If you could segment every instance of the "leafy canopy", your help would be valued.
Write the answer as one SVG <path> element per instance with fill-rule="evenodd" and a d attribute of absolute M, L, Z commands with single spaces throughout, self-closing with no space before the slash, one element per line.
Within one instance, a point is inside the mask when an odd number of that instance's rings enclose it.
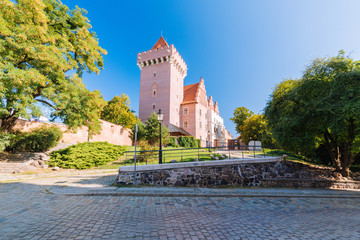
<path fill-rule="evenodd" d="M 326 58 L 321 58 L 314 60 L 312 64 L 307 67 L 301 79 L 295 80 L 287 80 L 281 83 L 276 87 L 266 108 L 265 112 L 275 138 L 280 145 L 289 150 L 309 155 L 313 153 L 321 144 L 325 145 L 332 162 L 333 166 L 345 176 L 349 176 L 349 168 L 360 151 L 360 62 L 345 56 L 345 52 L 341 51 L 336 57 Z"/>
<path fill-rule="evenodd" d="M 158 119 L 157 120 L 157 115 L 158 114 L 154 113 L 146 120 L 145 124 L 143 123 L 139 120 L 137 121 L 138 127 L 138 131 L 137 140 L 138 142 L 145 141 L 149 144 L 153 146 L 155 145 L 159 145 L 160 133 L 159 125 L 160 123 Z M 162 138 L 162 144 L 167 144 L 169 141 L 169 132 L 168 128 L 163 125 L 162 124 L 161 130 Z M 135 126 L 133 126 L 131 130 L 130 136 L 133 141 L 135 140 Z"/>
<path fill-rule="evenodd" d="M 117 124 L 119 124 L 127 128 L 132 128 L 135 123 L 137 122 L 137 118 L 135 114 L 130 110 L 130 102 L 129 97 L 125 94 L 121 94 L 121 98 L 120 96 L 115 96 L 111 101 L 107 102 L 107 104 L 104 108 L 101 114 L 101 118 L 110 122 Z"/>
<path fill-rule="evenodd" d="M 100 127 L 98 118 L 105 103 L 98 90 L 91 92 L 86 89 L 81 78 L 84 71 L 98 73 L 103 67 L 102 55 L 107 52 L 100 47 L 96 35 L 91 29 L 89 21 L 85 16 L 86 10 L 77 7 L 71 11 L 67 6 L 56 0 L 19 0 L 15 2 L 8 0 L 0 0 L 0 88 L 0 118 L 3 122 L 1 130 L 9 130 L 17 117 L 21 116 L 26 117 L 30 114 L 38 117 L 41 113 L 39 102 L 53 109 L 52 118 L 60 117 L 70 127 L 74 128 L 84 125 L 88 126 L 90 134 L 98 131 Z"/>
<path fill-rule="evenodd" d="M 245 120 L 250 117 L 254 115 L 254 113 L 248 109 L 244 107 L 237 107 L 234 111 L 233 116 L 234 114 L 234 117 L 229 119 L 234 122 L 236 126 L 236 130 L 240 135 L 241 133 L 241 128 L 244 123 Z"/>
<path fill-rule="evenodd" d="M 229 120 L 233 121 L 236 125 L 236 130 L 241 136 L 241 141 L 247 144 L 250 140 L 260 141 L 264 144 L 262 145 L 271 146 L 275 145 L 275 142 L 267 126 L 267 122 L 263 114 L 256 114 L 248 109 L 244 107 L 237 107 L 234 111 L 234 117 Z"/>
<path fill-rule="evenodd" d="M 271 146 L 275 145 L 275 143 L 270 132 L 267 127 L 267 123 L 265 118 L 264 115 L 260 114 L 255 114 L 250 117 L 246 118 L 243 124 L 240 128 L 241 132 L 241 138 L 242 142 L 247 143 L 251 140 L 257 141 L 261 141 L 264 146 Z"/>

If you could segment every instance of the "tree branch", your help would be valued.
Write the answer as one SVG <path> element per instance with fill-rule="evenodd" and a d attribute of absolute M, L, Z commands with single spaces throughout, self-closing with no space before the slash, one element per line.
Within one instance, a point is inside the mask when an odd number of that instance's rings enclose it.
<path fill-rule="evenodd" d="M 44 100 L 38 99 L 34 99 L 37 101 L 45 104 L 49 106 L 55 110 L 58 111 L 63 110 L 55 107 L 55 106 Z"/>

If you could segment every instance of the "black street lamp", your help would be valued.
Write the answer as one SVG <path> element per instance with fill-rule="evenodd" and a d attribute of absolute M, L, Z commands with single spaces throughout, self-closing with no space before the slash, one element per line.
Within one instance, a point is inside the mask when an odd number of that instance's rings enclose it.
<path fill-rule="evenodd" d="M 159 150 L 159 164 L 162 164 L 162 142 L 161 139 L 162 141 L 161 137 L 162 139 L 161 132 L 161 127 L 162 129 L 161 123 L 163 120 L 163 114 L 160 108 L 159 111 L 157 114 L 157 115 L 159 122 L 160 139 Z"/>

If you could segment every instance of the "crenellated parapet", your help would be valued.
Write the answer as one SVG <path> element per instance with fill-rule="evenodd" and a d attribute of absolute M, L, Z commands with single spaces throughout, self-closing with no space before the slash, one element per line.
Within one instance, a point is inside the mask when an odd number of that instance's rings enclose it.
<path fill-rule="evenodd" d="M 145 67 L 155 65 L 157 64 L 168 63 L 172 64 L 179 72 L 184 78 L 187 74 L 187 66 L 185 62 L 180 55 L 172 43 L 170 46 L 166 46 L 153 49 L 139 53 L 138 52 L 137 59 L 137 65 L 140 69 L 141 70 Z"/>

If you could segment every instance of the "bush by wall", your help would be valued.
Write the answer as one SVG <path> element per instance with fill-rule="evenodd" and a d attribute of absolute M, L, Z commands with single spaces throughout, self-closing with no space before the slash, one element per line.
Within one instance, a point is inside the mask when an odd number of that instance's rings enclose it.
<path fill-rule="evenodd" d="M 46 151 L 58 144 L 62 137 L 62 132 L 58 127 L 54 126 L 49 127 L 45 126 L 40 126 L 42 127 L 37 128 L 30 132 L 18 133 L 11 139 L 10 143 L 7 147 L 6 150 L 10 152 L 39 152 Z"/>
<path fill-rule="evenodd" d="M 14 136 L 13 134 L 5 133 L 0 133 L 0 152 L 3 152 L 6 148 L 6 147 L 10 146 L 11 142 L 11 140 Z"/>
<path fill-rule="evenodd" d="M 191 148 L 198 148 L 200 145 L 200 140 L 199 140 L 192 136 L 181 136 L 177 138 L 178 144 L 180 147 Z"/>
<path fill-rule="evenodd" d="M 51 154 L 51 159 L 49 162 L 49 166 L 57 166 L 62 168 L 85 169 L 97 166 L 100 166 L 116 160 L 126 151 L 126 147 L 122 146 L 115 145 L 105 142 L 87 142 L 85 143 L 80 143 L 61 150 L 56 151 Z"/>

